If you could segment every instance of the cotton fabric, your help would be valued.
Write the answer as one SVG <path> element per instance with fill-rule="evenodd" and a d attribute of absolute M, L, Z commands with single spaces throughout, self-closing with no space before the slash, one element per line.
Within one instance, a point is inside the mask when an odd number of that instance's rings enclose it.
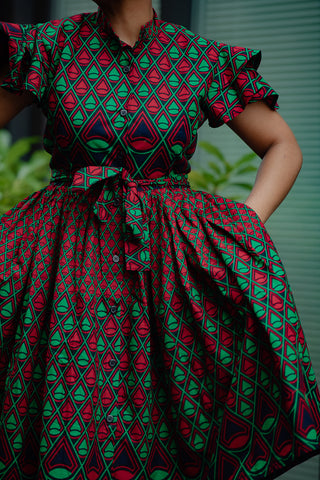
<path fill-rule="evenodd" d="M 187 178 L 199 128 L 207 119 L 214 128 L 239 115 L 248 103 L 263 99 L 271 108 L 277 108 L 277 94 L 257 71 L 261 58 L 260 51 L 209 41 L 179 26 L 155 18 L 142 27 L 137 44 L 131 49 L 115 35 L 102 11 L 35 25 L 0 24 L 3 33 L 9 37 L 10 74 L 2 86 L 18 93 L 29 90 L 48 119 L 43 145 L 51 154 L 52 177 L 49 185 L 25 199 L 0 218 L 0 409 L 0 477 L 12 479 L 224 480 L 273 479 L 289 467 L 319 452 L 319 394 L 303 333 L 283 265 L 267 231 L 255 212 L 245 204 L 191 189 Z"/>

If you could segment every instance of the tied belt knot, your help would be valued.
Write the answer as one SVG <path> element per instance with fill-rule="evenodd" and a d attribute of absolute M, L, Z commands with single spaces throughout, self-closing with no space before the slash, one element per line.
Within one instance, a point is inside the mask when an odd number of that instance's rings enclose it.
<path fill-rule="evenodd" d="M 123 201 L 122 206 L 124 214 L 124 242 L 125 264 L 126 270 L 135 271 L 145 271 L 150 270 L 150 234 L 144 205 L 141 198 L 137 192 L 138 185 L 124 168 L 117 168 L 97 166 L 89 166 L 77 170 L 72 177 L 72 182 L 69 188 L 73 191 L 87 191 L 99 182 L 104 182 L 98 197 L 94 203 L 93 210 L 101 222 L 107 223 L 110 218 L 109 209 L 107 200 L 110 189 L 106 181 L 110 179 L 119 180 L 122 188 L 123 196 Z M 64 172 L 60 173 L 55 169 L 52 178 L 53 182 L 58 180 L 62 181 L 71 178 Z"/>

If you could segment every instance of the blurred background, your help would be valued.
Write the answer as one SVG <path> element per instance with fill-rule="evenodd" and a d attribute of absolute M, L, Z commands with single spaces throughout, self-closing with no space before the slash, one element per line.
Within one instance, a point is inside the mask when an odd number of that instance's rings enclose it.
<path fill-rule="evenodd" d="M 304 165 L 295 186 L 278 210 L 268 222 L 267 227 L 285 263 L 311 353 L 316 376 L 320 381 L 320 250 L 319 246 L 320 230 L 320 58 L 320 0 L 201 0 L 153 0 L 154 8 L 162 19 L 181 24 L 205 37 L 226 43 L 262 50 L 262 63 L 259 71 L 279 94 L 280 112 L 294 131 L 304 154 Z M 212 130 L 206 124 L 199 131 L 200 144 L 192 161 L 195 185 L 206 190 L 216 191 L 219 181 L 214 182 L 214 175 L 203 177 L 203 171 L 210 172 L 212 163 L 219 165 L 220 173 L 226 168 L 232 171 L 233 166 L 239 164 L 239 159 L 244 159 L 241 178 L 237 184 L 254 183 L 254 169 L 259 165 L 259 160 L 250 156 L 248 147 L 232 133 L 227 126 Z M 94 11 L 97 6 L 90 0 L 13 0 L 0 3 L 0 20 L 18 23 L 36 23 L 77 13 Z M 16 157 L 23 157 L 38 140 L 33 136 L 42 134 L 45 120 L 36 107 L 30 107 L 8 126 L 9 134 L 3 131 L 0 137 L 0 162 L 10 150 L 12 163 L 12 141 Z M 320 480 L 319 457 L 315 457 L 281 476 L 281 480 L 301 480 L 306 477 L 312 480 Z M 49 160 L 36 151 L 34 166 L 37 172 Z M 229 181 L 221 185 L 226 187 L 227 196 L 237 197 L 238 193 L 233 192 Z M 18 192 L 22 199 L 29 193 L 23 189 Z M 22 142 L 16 142 L 25 136 L 29 139 Z M 38 183 L 33 183 L 33 190 L 38 189 Z M 239 195 L 245 199 L 245 191 Z"/>

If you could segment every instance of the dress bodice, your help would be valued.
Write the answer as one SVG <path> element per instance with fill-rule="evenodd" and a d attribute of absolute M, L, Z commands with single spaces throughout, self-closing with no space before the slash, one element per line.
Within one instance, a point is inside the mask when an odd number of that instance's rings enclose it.
<path fill-rule="evenodd" d="M 7 88 L 32 91 L 47 118 L 47 125 L 44 137 L 44 147 L 52 154 L 51 167 L 72 172 L 87 165 L 94 165 L 124 168 L 135 178 L 154 178 L 170 173 L 188 173 L 190 169 L 189 161 L 195 151 L 199 126 L 208 118 L 210 126 L 218 126 L 240 113 L 248 102 L 263 98 L 274 108 L 277 96 L 256 70 L 260 60 L 260 51 L 230 46 L 205 39 L 190 32 L 186 28 L 159 20 L 155 12 L 152 20 L 142 27 L 138 41 L 132 48 L 120 40 L 112 30 L 103 12 L 94 12 L 36 25 L 23 25 L 1 24 L 2 29 L 10 38 L 9 48 L 11 67 Z"/>

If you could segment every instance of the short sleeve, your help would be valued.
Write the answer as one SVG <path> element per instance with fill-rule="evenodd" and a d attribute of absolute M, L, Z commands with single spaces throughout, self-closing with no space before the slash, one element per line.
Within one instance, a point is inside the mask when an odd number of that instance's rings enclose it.
<path fill-rule="evenodd" d="M 215 47 L 211 51 L 211 59 L 213 62 L 213 72 L 212 79 L 202 106 L 204 113 L 208 119 L 210 127 L 218 127 L 234 118 L 243 111 L 247 104 L 261 100 L 265 101 L 272 109 L 277 109 L 278 105 L 277 101 L 278 95 L 257 71 L 261 61 L 261 52 L 258 50 L 253 50 L 240 47 L 235 47 L 220 43 L 215 43 Z"/>
<path fill-rule="evenodd" d="M 14 92 L 21 93 L 27 91 L 35 95 L 36 101 L 40 104 L 45 94 L 48 83 L 48 73 L 50 69 L 50 52 L 47 47 L 38 27 L 33 25 L 23 25 L 0 22 L 0 34 L 2 39 L 0 45 L 0 49 L 8 48 L 8 53 L 2 51 L 0 56 L 2 59 L 6 57 L 9 62 L 9 73 L 3 80 L 0 86 Z"/>

